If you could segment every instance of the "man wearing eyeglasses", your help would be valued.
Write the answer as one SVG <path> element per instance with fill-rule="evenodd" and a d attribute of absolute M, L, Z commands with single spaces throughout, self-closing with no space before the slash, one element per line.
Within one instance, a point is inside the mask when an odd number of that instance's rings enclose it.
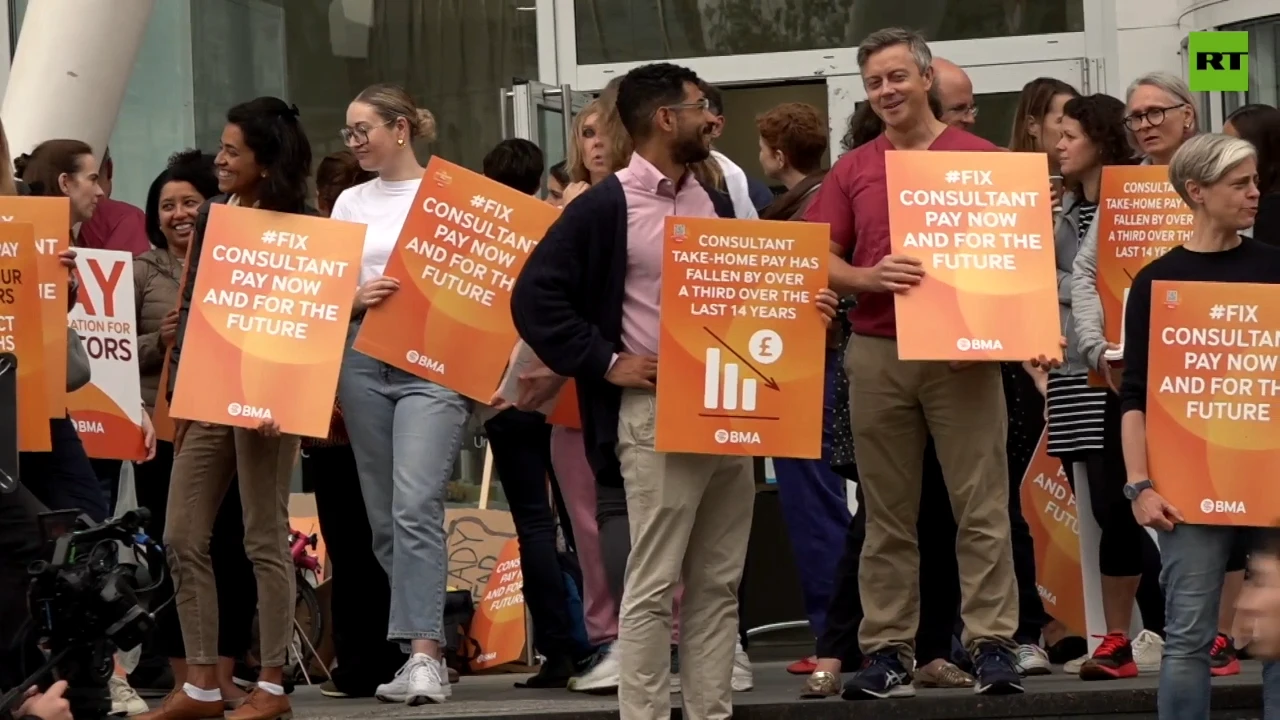
<path fill-rule="evenodd" d="M 951 61 L 940 58 L 934 58 L 932 64 L 934 79 L 932 90 L 940 102 L 943 110 L 940 120 L 950 126 L 969 131 L 975 125 L 978 113 L 978 107 L 975 101 L 972 81 L 963 69 Z"/>

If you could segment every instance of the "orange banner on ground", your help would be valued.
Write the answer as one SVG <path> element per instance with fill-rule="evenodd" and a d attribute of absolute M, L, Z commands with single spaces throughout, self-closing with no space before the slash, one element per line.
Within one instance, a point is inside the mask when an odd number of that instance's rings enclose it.
<path fill-rule="evenodd" d="M 899 356 L 904 360 L 1017 361 L 1042 355 L 1061 358 L 1053 224 L 1046 157 L 1042 154 L 898 151 L 886 154 L 892 252 L 921 259 L 925 276 L 919 286 L 895 295 Z"/>
<path fill-rule="evenodd" d="M 62 418 L 66 416 L 66 380 L 68 289 L 68 271 L 59 263 L 58 254 L 68 249 L 70 228 L 70 199 L 62 197 L 0 196 L 0 222 L 30 223 L 34 228 L 33 241 L 38 253 L 36 272 L 39 278 L 44 349 L 43 357 L 48 361 L 44 373 L 47 390 L 47 408 L 50 418 Z"/>
<path fill-rule="evenodd" d="M 52 363 L 45 356 L 43 313 L 34 227 L 31 223 L 0 222 L 0 308 L 0 352 L 13 353 L 17 360 L 17 403 L 18 449 L 22 452 L 51 450 L 49 397 L 46 370 Z M 65 327 L 57 331 L 66 339 Z M 61 362 L 65 371 L 65 349 Z"/>
<path fill-rule="evenodd" d="M 815 304 L 817 293 L 828 284 L 829 227 L 824 224 L 708 218 L 667 217 L 663 253 L 656 421 L 657 451 L 802 458 L 820 458 L 826 332 Z"/>
<path fill-rule="evenodd" d="M 142 461 L 146 456 L 143 428 L 138 358 L 133 257 L 130 252 L 80 248 L 76 257 L 78 285 L 77 300 L 69 316 L 71 326 L 78 333 L 89 359 L 92 378 L 88 384 L 67 396 L 67 407 L 88 457 Z"/>
<path fill-rule="evenodd" d="M 1047 613 L 1067 627 L 1072 633 L 1084 637 L 1087 633 L 1076 500 L 1061 462 L 1047 454 L 1047 429 L 1041 436 L 1036 451 L 1021 484 L 1021 502 L 1023 515 L 1030 528 L 1035 551 L 1037 588 Z"/>
<path fill-rule="evenodd" d="M 472 671 L 480 671 L 519 661 L 525 656 L 526 638 L 526 622 L 525 603 L 522 592 L 523 582 L 518 540 L 513 538 L 504 544 L 486 583 L 471 624 L 470 639 L 478 645 L 478 655 L 471 663 Z"/>
<path fill-rule="evenodd" d="M 242 427 L 257 427 L 264 419 L 274 419 L 285 433 L 314 437 L 327 436 L 360 264 L 365 228 L 355 223 L 215 204 L 209 215 L 171 410 L 172 417 Z"/>
<path fill-rule="evenodd" d="M 1129 289 L 1136 274 L 1151 261 L 1190 238 L 1194 216 L 1168 181 L 1168 166 L 1107 166 L 1103 168 L 1100 194 L 1101 202 L 1097 216 L 1098 227 L 1097 288 L 1104 314 L 1106 338 L 1119 344 L 1124 343 L 1123 320 Z"/>
<path fill-rule="evenodd" d="M 366 315 L 353 348 L 386 363 L 449 388 L 482 403 L 488 403 L 502 379 L 512 349 L 518 338 L 511 316 L 510 297 L 515 280 L 531 252 L 560 213 L 550 205 L 435 156 L 427 166 L 421 185 L 384 273 L 401 281 L 400 289 Z"/>
<path fill-rule="evenodd" d="M 1149 473 L 1157 491 L 1179 509 L 1188 523 L 1272 527 L 1280 520 L 1280 497 L 1265 485 L 1280 472 L 1280 318 L 1280 285 L 1155 281 L 1152 287 L 1146 425 Z"/>

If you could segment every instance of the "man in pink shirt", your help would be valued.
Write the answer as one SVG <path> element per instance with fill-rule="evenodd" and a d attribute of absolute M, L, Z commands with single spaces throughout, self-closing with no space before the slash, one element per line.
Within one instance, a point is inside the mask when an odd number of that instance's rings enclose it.
<path fill-rule="evenodd" d="M 127 203 L 111 199 L 114 166 L 108 150 L 104 152 L 98 181 L 106 197 L 100 200 L 91 219 L 80 226 L 77 245 L 84 248 L 128 251 L 136 257 L 151 250 L 152 246 L 147 236 L 143 211 Z"/>
<path fill-rule="evenodd" d="M 854 444 L 866 508 L 866 538 L 862 548 L 859 583 L 864 613 L 858 642 L 868 661 L 844 688 L 845 699 L 912 696 L 913 643 L 919 611 L 917 522 L 921 490 L 922 459 L 928 435 L 933 436 L 959 530 L 956 547 L 962 594 L 963 641 L 975 660 L 976 692 L 994 694 L 1023 692 L 1013 654 L 1018 605 L 1010 538 L 1008 466 L 1005 450 L 1007 421 L 999 363 L 903 362 L 898 357 L 894 294 L 911 292 L 925 274 L 919 259 L 891 253 L 885 155 L 896 150 L 994 151 L 993 144 L 934 118 L 927 97 L 934 80 L 931 52 L 919 34 L 895 28 L 875 32 L 859 45 L 858 60 L 869 103 L 886 126 L 883 135 L 843 155 L 829 173 L 805 220 L 831 224 L 831 288 L 841 295 L 858 295 L 844 367 L 850 379 Z"/>
<path fill-rule="evenodd" d="M 655 451 L 656 384 L 664 224 L 666 216 L 733 217 L 733 206 L 726 195 L 701 185 L 687 167 L 710 156 L 712 119 L 696 74 L 686 68 L 660 62 L 631 70 L 618 86 L 617 109 L 636 147 L 629 165 L 575 198 L 537 246 L 516 282 L 511 303 L 513 319 L 522 338 L 555 374 L 575 378 L 587 452 L 599 484 L 624 488 L 632 545 L 626 568 L 616 650 L 619 663 L 619 707 L 622 720 L 665 720 L 670 717 L 671 611 L 675 587 L 683 580 L 680 659 L 684 717 L 694 720 L 728 720 L 732 715 L 731 680 L 738 623 L 738 589 L 745 561 L 755 495 L 752 457 L 665 453 Z M 834 293 L 822 293 L 816 310 L 829 319 L 835 308 Z"/>

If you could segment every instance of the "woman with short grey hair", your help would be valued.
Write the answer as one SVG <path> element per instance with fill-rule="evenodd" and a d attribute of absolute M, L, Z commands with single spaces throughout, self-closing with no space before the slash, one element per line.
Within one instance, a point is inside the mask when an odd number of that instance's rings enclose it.
<path fill-rule="evenodd" d="M 1179 77 L 1163 72 L 1152 72 L 1137 78 L 1129 87 L 1126 93 L 1127 114 L 1124 120 L 1132 145 L 1139 154 L 1145 157 L 1144 164 L 1167 165 L 1180 146 L 1199 131 L 1197 105 L 1188 85 Z"/>
<path fill-rule="evenodd" d="M 1239 234 L 1254 223 L 1259 200 L 1255 150 L 1248 142 L 1224 135 L 1206 134 L 1188 140 L 1172 157 L 1169 172 L 1171 184 L 1196 215 L 1190 239 L 1144 267 L 1133 281 L 1125 314 L 1127 331 L 1121 387 L 1122 439 L 1128 482 L 1124 490 L 1138 522 L 1157 531 L 1162 563 L 1162 582 L 1166 596 L 1166 638 L 1158 694 L 1160 720 L 1198 720 L 1209 716 L 1211 653 L 1218 637 L 1218 603 L 1225 582 L 1228 556 L 1251 529 L 1233 526 L 1185 524 L 1182 513 L 1153 488 L 1148 469 L 1148 451 L 1159 452 L 1159 447 L 1148 447 L 1146 416 L 1152 283 L 1158 281 L 1237 283 L 1280 283 L 1280 251 Z M 1280 698 L 1280 675 L 1270 663 L 1264 670 L 1264 697 Z"/>

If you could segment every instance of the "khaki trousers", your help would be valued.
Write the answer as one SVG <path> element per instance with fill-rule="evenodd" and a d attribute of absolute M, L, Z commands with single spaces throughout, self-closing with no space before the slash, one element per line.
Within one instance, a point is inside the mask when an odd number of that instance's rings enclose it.
<path fill-rule="evenodd" d="M 670 716 L 670 644 L 672 629 L 672 600 L 677 585 L 683 579 L 680 644 L 683 717 L 689 720 L 726 720 L 732 716 L 731 682 L 735 644 L 738 636 L 738 590 L 744 566 L 755 498 L 753 458 L 746 457 L 660 453 L 655 451 L 655 395 L 650 392 L 625 390 L 619 416 L 617 452 L 624 480 L 632 546 L 626 567 L 617 644 L 620 672 L 619 702 L 621 720 L 668 720 Z"/>
<path fill-rule="evenodd" d="M 865 615 L 859 630 L 859 643 L 864 654 L 895 649 L 910 669 L 919 616 L 919 558 L 916 530 L 920 504 L 922 460 L 928 436 L 932 434 L 958 528 L 957 547 L 964 627 L 962 642 L 969 648 L 982 641 L 1012 646 L 1018 619 L 1018 597 L 1013 567 L 1008 508 L 1007 421 L 1000 370 L 997 363 L 980 363 L 954 371 L 947 362 L 900 362 L 896 340 L 864 336 L 851 337 L 844 364 L 849 378 L 855 454 L 866 505 L 866 538 L 860 558 L 859 585 Z"/>
<path fill-rule="evenodd" d="M 214 521 L 230 483 L 238 475 L 244 521 L 246 554 L 252 562 L 257 583 L 261 662 L 265 668 L 284 666 L 295 610 L 295 576 L 287 540 L 290 484 L 301 438 L 289 435 L 269 439 L 253 430 L 196 422 L 191 425 L 174 460 L 164 540 L 176 587 L 177 609 L 189 664 L 210 666 L 218 661 L 218 624 L 217 591 L 208 547 Z M 235 593 L 235 587 L 221 590 Z"/>

